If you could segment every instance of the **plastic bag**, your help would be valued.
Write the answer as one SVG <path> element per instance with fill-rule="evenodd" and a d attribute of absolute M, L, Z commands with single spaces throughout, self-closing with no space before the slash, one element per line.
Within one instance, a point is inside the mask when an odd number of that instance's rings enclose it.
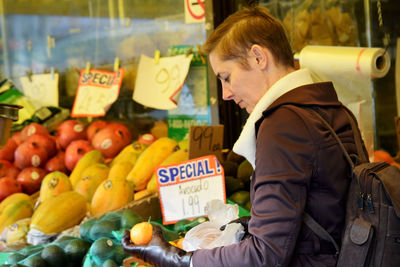
<path fill-rule="evenodd" d="M 239 210 L 237 204 L 225 204 L 219 200 L 213 200 L 206 204 L 206 211 L 209 218 L 209 221 L 200 224 L 194 227 L 186 233 L 185 237 L 182 244 L 184 251 L 193 251 L 199 249 L 209 249 L 222 246 L 225 246 L 239 242 L 245 234 L 243 226 L 238 223 L 227 224 L 231 221 L 238 218 Z M 225 229 L 221 232 L 220 227 L 226 225 Z"/>

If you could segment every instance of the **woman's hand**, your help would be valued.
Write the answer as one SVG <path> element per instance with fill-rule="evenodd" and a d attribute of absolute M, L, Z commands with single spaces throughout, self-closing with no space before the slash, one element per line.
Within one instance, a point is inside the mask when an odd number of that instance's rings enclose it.
<path fill-rule="evenodd" d="M 189 267 L 192 254 L 191 252 L 187 252 L 172 245 L 164 239 L 162 233 L 162 229 L 158 226 L 153 226 L 152 239 L 148 245 L 134 245 L 131 240 L 129 231 L 125 231 L 122 237 L 121 243 L 125 251 L 130 254 L 141 259 L 146 262 L 155 266 L 164 266 L 179 267 L 177 266 Z"/>

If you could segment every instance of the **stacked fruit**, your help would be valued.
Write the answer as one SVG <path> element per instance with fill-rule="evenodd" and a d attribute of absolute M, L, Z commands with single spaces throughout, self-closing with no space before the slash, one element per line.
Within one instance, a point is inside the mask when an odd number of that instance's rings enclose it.
<path fill-rule="evenodd" d="M 221 162 L 222 167 L 223 165 L 225 176 L 225 186 L 226 194 L 229 199 L 242 206 L 249 210 L 251 209 L 250 195 L 249 191 L 250 185 L 250 179 L 253 173 L 253 168 L 251 164 L 243 157 L 237 154 L 230 150 L 227 154 L 225 160 Z"/>

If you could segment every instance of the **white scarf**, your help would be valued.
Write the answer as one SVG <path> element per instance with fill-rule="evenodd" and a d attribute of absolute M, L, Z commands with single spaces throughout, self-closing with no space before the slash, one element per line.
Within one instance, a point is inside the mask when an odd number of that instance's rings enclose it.
<path fill-rule="evenodd" d="M 272 85 L 258 102 L 249 116 L 241 133 L 233 148 L 234 152 L 245 157 L 252 165 L 254 169 L 255 167 L 256 140 L 255 129 L 255 124 L 261 117 L 263 112 L 277 99 L 284 94 L 300 86 L 313 83 L 311 76 L 311 74 L 308 69 L 301 69 L 290 73 L 282 78 Z"/>

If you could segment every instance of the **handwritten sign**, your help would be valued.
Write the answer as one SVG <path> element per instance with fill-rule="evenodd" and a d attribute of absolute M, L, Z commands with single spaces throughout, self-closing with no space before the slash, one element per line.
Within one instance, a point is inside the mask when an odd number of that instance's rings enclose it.
<path fill-rule="evenodd" d="M 35 100 L 31 102 L 36 105 L 38 109 L 39 108 L 45 106 L 58 106 L 59 104 L 58 84 L 59 76 L 57 72 L 52 74 L 36 74 L 29 77 L 21 77 L 20 79 L 25 96 L 27 96 L 33 100 Z"/>
<path fill-rule="evenodd" d="M 222 160 L 222 153 L 221 151 L 223 147 L 223 133 L 224 129 L 223 125 L 210 126 L 206 126 L 190 126 L 189 131 L 189 137 L 190 135 L 189 144 L 189 157 L 190 159 L 203 156 L 210 155 L 217 155 L 218 159 Z"/>
<path fill-rule="evenodd" d="M 226 203 L 225 190 L 224 171 L 220 164 L 215 156 L 208 156 L 186 161 L 179 164 L 160 167 L 156 170 L 160 204 L 162 210 L 163 220 L 163 224 L 172 224 L 179 220 L 192 218 L 207 215 L 204 209 L 208 201 L 215 199 L 221 200 Z"/>
<path fill-rule="evenodd" d="M 205 22 L 205 7 L 204 0 L 184 0 L 185 10 L 185 21 L 187 24 L 194 23 L 201 23 Z"/>
<path fill-rule="evenodd" d="M 122 80 L 124 70 L 120 69 L 116 72 L 110 72 L 92 69 L 88 73 L 84 68 L 81 72 L 77 92 L 70 117 L 97 117 L 104 116 L 110 107 L 118 98 Z"/>
<path fill-rule="evenodd" d="M 191 60 L 194 55 L 180 55 L 169 57 L 162 57 L 157 62 L 152 58 L 142 55 L 141 56 L 138 69 L 133 97 L 134 100 L 142 105 L 158 109 L 166 110 L 176 108 L 180 94 L 181 89 L 188 73 Z"/>

